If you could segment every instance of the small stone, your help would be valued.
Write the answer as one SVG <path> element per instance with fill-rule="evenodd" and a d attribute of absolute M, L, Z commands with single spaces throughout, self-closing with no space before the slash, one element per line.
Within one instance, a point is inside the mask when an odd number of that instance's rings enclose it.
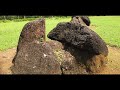
<path fill-rule="evenodd" d="M 35 68 L 36 68 L 36 66 L 32 67 Z"/>
<path fill-rule="evenodd" d="M 47 57 L 47 55 L 43 53 L 44 57 Z"/>

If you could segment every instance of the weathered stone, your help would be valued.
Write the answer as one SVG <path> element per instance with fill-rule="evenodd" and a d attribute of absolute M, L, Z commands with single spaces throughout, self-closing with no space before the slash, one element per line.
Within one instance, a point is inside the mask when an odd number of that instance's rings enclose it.
<path fill-rule="evenodd" d="M 87 74 L 98 73 L 102 71 L 106 68 L 107 62 L 107 57 L 101 54 L 99 55 L 95 55 L 86 51 L 82 50 L 80 50 L 77 48 L 76 48 L 69 44 L 63 43 L 63 44 L 57 41 L 52 40 L 48 42 L 47 43 L 49 44 L 53 51 L 59 62 L 61 67 L 62 75 L 69 74 Z"/>
<path fill-rule="evenodd" d="M 90 52 L 83 50 L 79 50 L 78 48 L 71 46 L 73 45 L 67 44 L 62 45 L 64 46 L 64 49 L 62 49 L 66 52 L 64 53 L 65 57 L 61 65 L 61 66 L 63 70 L 61 71 L 65 74 L 85 74 L 94 73 L 98 73 L 104 70 L 106 66 L 107 62 L 107 57 L 102 54 L 98 55 L 93 55 L 95 54 L 89 53 Z"/>
<path fill-rule="evenodd" d="M 89 60 L 87 60 L 86 64 L 87 68 L 86 66 L 87 72 L 92 73 L 99 73 L 105 69 L 106 69 L 107 64 L 108 60 L 107 57 L 101 54 L 100 55 L 96 55 L 92 56 Z"/>
<path fill-rule="evenodd" d="M 73 23 L 67 22 L 65 23 L 60 23 L 48 34 L 48 38 L 50 38 L 50 39 L 59 41 L 63 43 L 67 43 L 72 45 L 76 47 L 80 50 L 84 50 L 88 51 L 88 52 L 93 54 L 96 55 L 102 54 L 106 56 L 108 55 L 108 49 L 105 42 L 102 39 L 99 35 L 87 27 L 85 26 L 80 25 L 82 24 L 77 24 L 77 25 Z"/>
<path fill-rule="evenodd" d="M 90 26 L 90 22 L 91 24 L 89 17 L 85 16 L 72 16 L 71 22 L 73 23 L 85 25 L 86 27 L 86 25 L 89 26 Z"/>
<path fill-rule="evenodd" d="M 62 74 L 83 74 L 98 73 L 104 70 L 106 66 L 107 62 L 108 49 L 105 42 L 102 39 L 99 35 L 90 29 L 86 26 L 84 26 L 80 23 L 75 21 L 74 23 L 72 22 L 66 22 L 60 23 L 47 35 L 50 39 L 58 41 L 62 43 L 63 44 L 63 48 L 62 50 L 58 50 L 62 52 L 62 56 L 61 65 Z M 60 56 L 58 55 L 57 55 L 58 57 Z"/>
<path fill-rule="evenodd" d="M 19 51 L 17 54 L 16 59 L 15 57 L 14 67 L 13 65 L 12 70 L 13 74 L 61 74 L 61 71 L 59 61 L 58 63 L 57 58 L 53 52 L 53 51 L 49 45 L 49 44 L 46 43 L 44 46 L 44 42 L 43 44 L 42 42 L 38 44 L 36 43 L 28 43 L 27 45 L 23 45 L 23 46 Z"/>
<path fill-rule="evenodd" d="M 63 23 L 59 23 L 47 36 L 49 36 L 47 37 L 53 40 L 45 42 L 43 42 L 42 37 L 45 41 L 45 23 L 44 19 L 39 19 L 41 20 L 37 20 L 27 23 L 24 27 L 22 31 L 20 36 L 16 55 L 13 60 L 13 65 L 11 68 L 13 74 L 58 74 L 62 75 L 67 74 L 83 74 L 98 73 L 105 69 L 105 68 L 107 61 L 108 50 L 106 45 L 105 43 L 98 34 L 91 30 L 86 26 L 87 24 L 84 20 L 82 24 L 81 22 L 75 21 L 74 23 L 74 20 L 70 22 Z M 84 22 L 86 25 L 83 25 Z"/>
<path fill-rule="evenodd" d="M 27 23 L 24 27 L 21 33 L 17 49 L 17 51 L 16 55 L 13 60 L 13 66 L 11 68 L 13 74 L 60 74 L 62 73 L 60 68 L 60 64 L 57 60 L 57 58 L 54 53 L 52 49 L 49 44 L 48 44 L 45 42 L 41 42 L 41 38 L 44 37 L 45 37 L 45 20 L 43 19 L 39 19 L 41 20 L 37 20 Z"/>
<path fill-rule="evenodd" d="M 88 16 L 81 16 L 81 19 L 85 22 L 87 26 L 90 26 L 91 22 Z"/>
<path fill-rule="evenodd" d="M 45 19 L 43 18 L 29 22 L 26 24 L 24 26 L 20 35 L 17 50 L 18 48 L 18 50 L 22 47 L 23 43 L 34 42 L 38 42 L 45 41 Z"/>
<path fill-rule="evenodd" d="M 73 55 L 73 53 L 78 55 L 79 56 L 80 56 L 77 51 L 79 50 L 75 51 L 77 50 L 71 46 L 64 44 L 61 43 L 57 41 L 52 40 L 47 43 L 50 45 L 54 52 L 56 57 L 57 57 L 58 60 L 61 66 L 62 75 L 69 74 L 88 74 L 88 72 L 86 70 L 86 66 L 83 64 L 78 62 L 78 58 L 77 61 L 75 55 Z"/>

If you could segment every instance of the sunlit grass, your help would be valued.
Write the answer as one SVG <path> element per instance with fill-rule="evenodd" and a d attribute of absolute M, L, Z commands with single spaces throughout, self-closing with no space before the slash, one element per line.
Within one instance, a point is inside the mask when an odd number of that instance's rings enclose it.
<path fill-rule="evenodd" d="M 100 35 L 105 42 L 110 45 L 120 47 L 120 16 L 90 16 L 91 24 L 91 26 L 94 26 L 93 30 Z M 19 36 L 24 25 L 28 22 L 30 21 L 26 21 L 16 22 L 11 21 L 9 22 L 3 23 L 2 21 L 0 24 L 0 50 L 5 50 L 9 48 L 16 47 L 18 43 Z M 67 22 L 71 20 L 71 17 L 54 17 L 52 18 L 46 18 L 46 36 L 47 38 L 47 34 L 60 22 Z M 49 40 L 48 37 L 47 40 Z"/>

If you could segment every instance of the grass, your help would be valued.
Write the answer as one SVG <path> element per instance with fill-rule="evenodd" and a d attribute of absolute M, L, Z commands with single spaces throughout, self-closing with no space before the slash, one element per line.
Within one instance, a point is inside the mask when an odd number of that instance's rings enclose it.
<path fill-rule="evenodd" d="M 120 16 L 90 16 L 91 23 L 91 27 L 92 26 L 94 31 L 100 35 L 107 44 L 114 46 L 120 47 Z M 16 47 L 17 45 L 20 33 L 24 25 L 28 22 L 30 21 L 23 21 L 19 22 L 11 21 L 12 22 L 7 22 L 5 23 L 1 22 L 0 25 L 0 51 L 3 50 L 5 50 L 9 48 Z M 51 18 L 46 18 L 46 37 L 50 30 L 51 30 L 60 22 L 65 22 L 70 21 L 71 18 L 70 17 L 64 18 L 66 17 L 57 18 L 59 17 L 55 17 Z M 49 40 L 48 37 L 47 40 Z"/>
<path fill-rule="evenodd" d="M 30 21 L 22 21 L 20 22 L 11 21 L 4 23 L 5 22 L 1 22 L 0 25 L 0 51 L 1 51 L 11 48 L 16 47 L 18 43 L 19 37 L 20 34 L 24 25 L 28 22 Z M 46 18 L 46 37 L 50 30 L 51 30 L 55 27 L 57 23 L 61 22 L 68 21 L 71 19 L 69 18 L 60 17 L 62 18 L 58 17 L 60 18 L 57 17 L 53 17 L 55 18 Z M 48 41 L 48 38 L 47 39 Z"/>
<path fill-rule="evenodd" d="M 29 22 L 28 21 L 25 21 L 21 22 L 14 22 L 0 23 L 0 50 L 5 50 L 9 48 L 15 47 L 17 45 L 20 33 L 25 23 Z"/>
<path fill-rule="evenodd" d="M 95 30 L 94 31 L 100 35 L 105 42 L 111 46 L 115 46 L 120 47 L 120 16 L 99 16 L 97 17 L 93 16 L 95 17 L 90 17 L 92 23 L 90 24 L 95 26 Z"/>

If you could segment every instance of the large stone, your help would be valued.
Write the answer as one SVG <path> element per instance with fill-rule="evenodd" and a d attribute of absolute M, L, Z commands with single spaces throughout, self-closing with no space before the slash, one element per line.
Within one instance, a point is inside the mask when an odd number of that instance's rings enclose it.
<path fill-rule="evenodd" d="M 45 41 L 45 19 L 43 18 L 29 22 L 26 24 L 24 26 L 21 32 L 18 43 L 17 50 L 18 52 L 20 48 L 25 44 L 29 42 L 38 42 Z"/>
<path fill-rule="evenodd" d="M 57 54 L 58 57 L 61 57 L 62 55 L 61 62 L 61 66 L 62 74 L 83 74 L 98 73 L 104 70 L 106 66 L 107 62 L 108 49 L 105 42 L 102 39 L 99 35 L 90 29 L 86 26 L 80 25 L 82 24 L 78 24 L 71 22 L 66 22 L 64 23 L 60 23 L 47 35 L 49 39 L 55 40 L 62 43 L 63 46 L 62 47 L 60 51 L 59 49 L 59 53 L 61 53 L 61 55 Z M 54 48 L 53 50 L 55 50 Z"/>
<path fill-rule="evenodd" d="M 98 73 L 103 70 L 104 70 L 107 62 L 108 49 L 105 43 L 98 34 L 88 28 L 87 26 L 75 21 L 75 22 L 70 21 L 72 22 L 59 23 L 47 36 L 53 40 L 45 42 L 45 20 L 43 19 L 39 19 L 41 20 L 37 20 L 27 23 L 24 27 L 21 33 L 18 44 L 17 51 L 17 52 L 13 60 L 13 65 L 11 68 L 13 74 L 58 74 L 62 75 L 67 74 L 83 74 Z"/>
<path fill-rule="evenodd" d="M 76 25 L 76 24 L 68 22 L 64 23 L 60 23 L 48 34 L 48 38 L 50 38 L 50 39 L 59 41 L 63 43 L 67 43 L 72 45 L 76 47 L 80 50 L 85 50 L 89 52 L 90 53 L 97 55 L 102 54 L 106 56 L 108 55 L 108 49 L 105 42 L 102 39 L 99 35 L 92 30 L 85 26 L 83 26 L 79 24 Z"/>
<path fill-rule="evenodd" d="M 98 55 L 91 54 L 86 51 L 82 51 L 77 48 L 76 48 L 69 44 L 64 43 L 64 44 L 61 43 L 57 41 L 52 40 L 48 42 L 47 43 L 49 44 L 53 51 L 59 62 L 61 67 L 62 75 L 67 74 L 83 74 L 98 73 L 104 70 L 106 66 L 107 62 L 107 57 L 103 55 L 102 54 Z"/>
<path fill-rule="evenodd" d="M 53 51 L 59 62 L 61 67 L 62 75 L 71 74 L 90 74 L 86 71 L 86 67 L 83 63 L 79 63 L 78 58 L 77 61 L 75 56 L 75 55 L 81 58 L 79 54 L 78 53 L 75 48 L 69 45 L 63 44 L 57 41 L 53 40 L 52 40 L 48 42 L 47 42 L 51 47 L 53 50 Z M 76 54 L 74 55 L 73 54 L 73 53 Z"/>
<path fill-rule="evenodd" d="M 27 23 L 24 27 L 22 31 L 20 36 L 18 45 L 16 54 L 13 60 L 13 66 L 11 68 L 12 73 L 15 74 L 60 74 L 62 73 L 61 70 L 59 61 L 57 61 L 57 58 L 54 53 L 52 49 L 49 44 L 46 44 L 48 43 L 42 41 L 41 38 L 44 37 L 45 37 L 45 21 L 44 19 L 41 19 L 37 20 Z"/>

